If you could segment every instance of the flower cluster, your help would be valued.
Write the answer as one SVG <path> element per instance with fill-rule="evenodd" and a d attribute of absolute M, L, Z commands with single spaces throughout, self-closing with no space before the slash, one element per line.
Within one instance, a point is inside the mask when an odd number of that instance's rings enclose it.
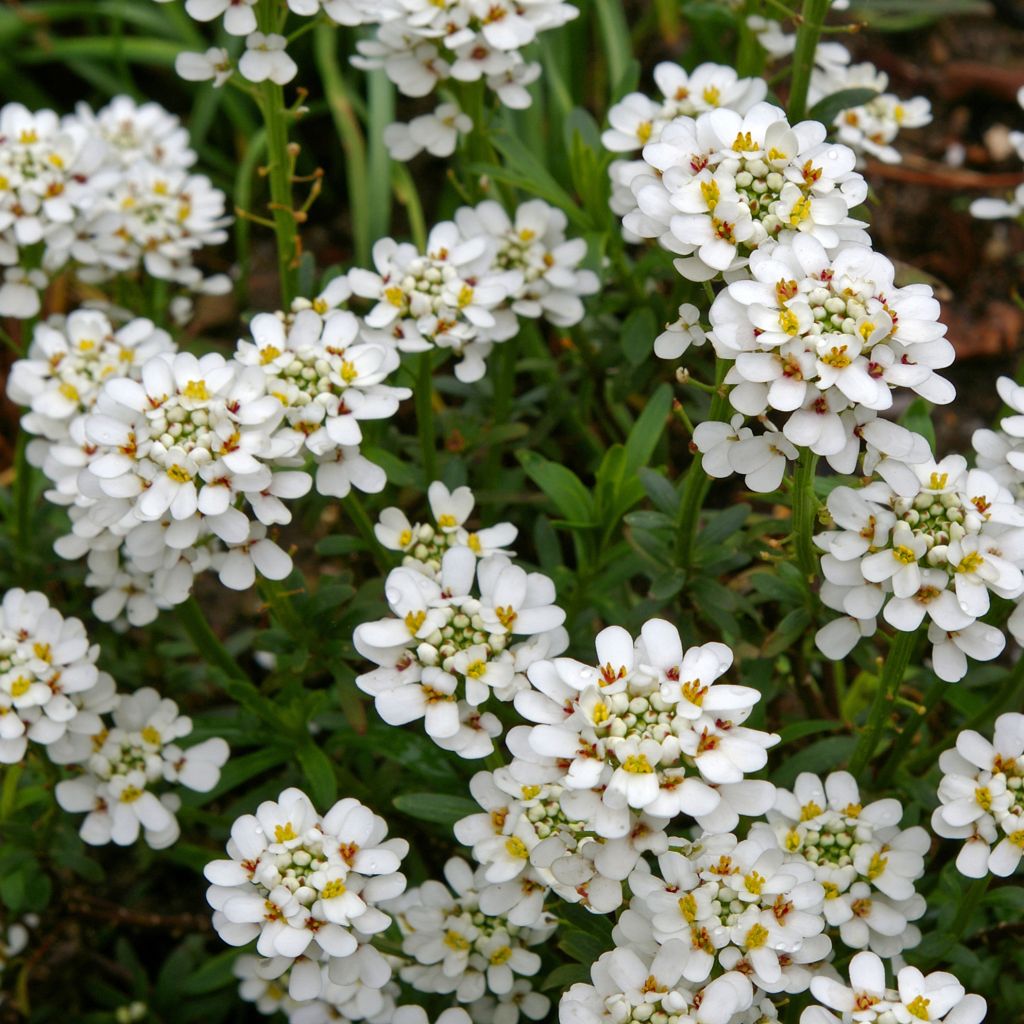
<path fill-rule="evenodd" d="M 599 285 L 593 272 L 579 269 L 587 248 L 582 239 L 566 240 L 564 230 L 567 222 L 564 213 L 537 199 L 521 205 L 511 218 L 495 201 L 458 209 L 454 220 L 440 223 L 431 230 L 424 254 L 411 245 L 387 238 L 376 242 L 373 251 L 375 271 L 358 268 L 349 271 L 348 280 L 354 294 L 375 303 L 365 316 L 366 339 L 407 352 L 424 352 L 434 348 L 451 349 L 459 358 L 454 374 L 464 382 L 476 382 L 485 374 L 485 362 L 495 343 L 506 342 L 518 332 L 517 317 L 544 318 L 558 327 L 572 326 L 583 318 L 584 310 L 580 297 L 594 293 Z"/>
<path fill-rule="evenodd" d="M 6 592 L 0 605 L 0 763 L 13 764 L 23 760 L 30 740 L 49 749 L 71 733 L 88 732 L 99 725 L 95 715 L 82 709 L 92 690 L 104 691 L 110 682 L 109 677 L 96 668 L 99 646 L 90 644 L 82 622 L 76 618 L 64 618 L 42 593 L 13 589 Z"/>
<path fill-rule="evenodd" d="M 863 805 L 857 783 L 848 772 L 832 772 L 824 781 L 811 773 L 800 773 L 792 791 L 777 789 L 774 807 L 767 814 L 768 824 L 788 862 L 800 860 L 812 867 L 815 880 L 824 888 L 823 920 L 850 949 L 869 948 L 888 959 L 920 942 L 920 931 L 909 923 L 923 916 L 926 902 L 914 892 L 914 883 L 924 872 L 924 858 L 931 841 L 923 827 L 898 828 L 904 811 L 897 800 L 890 798 Z M 770 828 L 756 823 L 752 834 L 760 835 Z"/>
<path fill-rule="evenodd" d="M 848 90 L 874 91 L 877 95 L 865 102 L 839 111 L 831 122 L 838 140 L 860 155 L 873 157 L 884 162 L 893 164 L 901 162 L 901 154 L 893 144 L 902 130 L 923 127 L 932 121 L 930 101 L 923 96 L 904 100 L 888 91 L 889 77 L 870 63 L 849 64 L 849 52 L 838 44 L 827 44 L 826 59 L 817 59 L 811 78 L 808 102 L 814 104 L 831 95 Z"/>
<path fill-rule="evenodd" d="M 661 96 L 655 99 L 638 92 L 629 94 L 608 110 L 609 127 L 602 135 L 602 144 L 613 153 L 634 154 L 650 142 L 658 142 L 665 127 L 678 117 L 695 117 L 719 108 L 731 109 L 742 115 L 766 97 L 767 85 L 761 78 L 740 79 L 732 67 L 705 62 L 690 72 L 672 62 L 662 62 L 654 67 L 653 77 Z M 630 184 L 633 178 L 649 172 L 649 167 L 642 159 L 616 159 L 608 166 L 612 189 L 610 207 L 622 217 L 636 205 Z"/>
<path fill-rule="evenodd" d="M 196 157 L 178 120 L 153 102 L 137 105 L 129 98 L 121 95 L 95 114 L 85 103 L 63 119 L 47 109 L 34 113 L 14 102 L 0 109 L 0 264 L 8 267 L 0 293 L 0 314 L 24 318 L 35 316 L 40 310 L 39 290 L 68 265 L 74 266 L 83 281 L 102 281 L 113 275 L 143 269 L 149 276 L 173 282 L 190 291 L 223 292 L 230 286 L 224 276 L 205 278 L 193 262 L 198 249 L 226 240 L 225 196 L 205 177 L 188 172 Z"/>
<path fill-rule="evenodd" d="M 903 966 L 896 975 L 896 988 L 889 988 L 886 983 L 885 965 L 875 953 L 865 951 L 853 956 L 848 969 L 849 986 L 834 976 L 823 974 L 811 980 L 811 991 L 818 1003 L 803 1010 L 799 1024 L 851 1024 L 855 1022 L 912 1024 L 916 1021 L 942 1022 L 946 1024 L 980 1024 L 985 1019 L 987 1004 L 980 996 L 969 994 L 952 974 L 937 971 L 924 976 L 916 967 Z"/>
<path fill-rule="evenodd" d="M 506 547 L 516 540 L 518 530 L 512 523 L 505 522 L 473 531 L 466 530 L 465 525 L 472 515 L 475 500 L 471 489 L 463 485 L 450 491 L 441 481 L 434 481 L 429 485 L 427 494 L 433 522 L 412 524 L 400 509 L 393 507 L 383 509 L 373 530 L 383 547 L 403 553 L 403 566 L 435 579 L 439 579 L 443 556 L 448 549 L 458 546 L 469 548 L 481 559 L 495 554 L 514 557 L 515 552 Z"/>
<path fill-rule="evenodd" d="M 943 775 L 938 791 L 940 804 L 932 815 L 932 829 L 942 837 L 965 840 L 956 862 L 958 870 L 968 877 L 979 878 L 989 873 L 1006 877 L 1016 870 L 1024 853 L 1024 715 L 1009 712 L 996 719 L 993 738 L 991 742 L 973 730 L 965 730 L 958 735 L 955 748 L 943 752 L 938 763 Z"/>
<path fill-rule="evenodd" d="M 524 673 L 536 660 L 561 653 L 569 642 L 561 626 L 566 614 L 554 604 L 555 592 L 552 580 L 539 573 L 528 573 L 499 553 L 480 559 L 470 546 L 456 545 L 442 553 L 439 572 L 422 572 L 409 564 L 391 571 L 385 584 L 385 597 L 394 616 L 360 625 L 352 638 L 359 653 L 379 667 L 356 678 L 358 687 L 373 696 L 377 711 L 386 722 L 395 726 L 422 719 L 428 735 L 440 746 L 468 758 L 485 757 L 493 748 L 492 738 L 501 732 L 497 718 L 481 706 L 492 696 L 509 702 L 517 692 L 529 687 Z"/>
<path fill-rule="evenodd" d="M 454 857 L 445 864 L 444 875 L 448 884 L 431 880 L 412 890 L 391 907 L 402 934 L 402 950 L 411 961 L 400 969 L 401 979 L 419 992 L 451 996 L 456 1003 L 467 1004 L 472 1021 L 486 1022 L 517 1021 L 520 1013 L 529 1020 L 544 1020 L 550 1005 L 549 998 L 534 990 L 529 980 L 540 970 L 541 957 L 530 948 L 546 942 L 557 926 L 553 916 L 541 913 L 529 926 L 517 926 L 502 914 L 490 913 L 483 905 L 480 890 L 482 879 L 465 861 Z"/>
<path fill-rule="evenodd" d="M 313 483 L 321 494 L 342 497 L 353 487 L 379 492 L 387 481 L 383 470 L 360 454 L 361 422 L 389 418 L 410 391 L 383 383 L 400 361 L 395 348 L 362 340 L 363 325 L 352 313 L 333 308 L 319 298 L 295 314 L 257 314 L 231 360 L 212 353 L 201 358 L 178 352 L 167 334 L 141 318 L 116 329 L 99 311 L 81 310 L 38 326 L 27 358 L 15 363 L 7 387 L 12 400 L 28 407 L 22 426 L 37 437 L 28 454 L 54 484 L 47 497 L 71 507 L 72 533 L 58 542 L 58 552 L 69 559 L 88 555 L 89 584 L 100 591 L 93 612 L 107 621 L 124 615 L 133 626 L 151 622 L 159 610 L 186 600 L 196 574 L 212 567 L 224 585 L 238 590 L 252 586 L 256 571 L 277 580 L 291 572 L 291 559 L 267 533 L 292 519 L 286 502 L 306 494 Z M 313 480 L 304 467 L 315 465 Z"/>
<path fill-rule="evenodd" d="M 750 980 L 740 971 L 730 970 L 709 983 L 699 986 L 687 983 L 682 977 L 687 960 L 687 948 L 681 941 L 664 945 L 655 955 L 641 953 L 621 946 L 602 955 L 591 969 L 592 984 L 576 983 L 563 994 L 559 1008 L 559 1024 L 645 1024 L 649 1021 L 668 1024 L 717 1024 L 745 1019 L 742 1015 L 754 1006 L 754 992 Z"/>
<path fill-rule="evenodd" d="M 895 286 L 893 264 L 864 245 L 844 244 L 831 256 L 817 238 L 804 235 L 757 251 L 750 258 L 748 278 L 732 282 L 715 299 L 710 311 L 711 341 L 718 356 L 732 363 L 726 376 L 731 407 L 746 417 L 784 416 L 780 439 L 828 458 L 836 471 L 849 473 L 855 470 L 862 437 L 873 452 L 872 467 L 883 450 L 906 459 L 913 442 L 906 431 L 877 420 L 877 413 L 890 409 L 895 388 L 907 388 L 934 403 L 948 403 L 954 398 L 954 387 L 934 372 L 953 363 L 954 351 L 939 320 L 939 305 L 928 285 Z M 703 452 L 721 441 L 722 424 L 702 423 L 695 440 Z M 749 473 L 753 454 L 748 443 L 735 446 L 727 461 L 734 470 Z"/>
<path fill-rule="evenodd" d="M 878 613 L 896 630 L 913 633 L 927 620 L 934 669 L 941 679 L 957 682 L 967 671 L 967 656 L 983 661 L 997 657 L 1006 643 L 1001 631 L 978 620 L 989 611 L 990 594 L 1013 600 L 1024 593 L 1024 510 L 1014 504 L 1012 495 L 984 470 L 968 470 L 965 458 L 950 455 L 941 461 L 913 465 L 915 488 L 901 493 L 880 479 L 859 488 L 838 487 L 829 494 L 828 510 L 836 528 L 817 535 L 825 583 L 820 594 L 824 605 L 846 614 L 819 630 L 816 641 L 827 657 L 843 658 L 862 635 L 873 633 Z"/>
<path fill-rule="evenodd" d="M 213 924 L 221 938 L 230 945 L 243 946 L 256 939 L 256 951 L 267 960 L 260 968 L 259 977 L 282 984 L 294 1001 L 319 1000 L 326 987 L 329 1004 L 343 1001 L 330 984 L 379 991 L 392 979 L 392 964 L 371 945 L 372 938 L 389 927 L 392 918 L 379 907 L 403 893 L 407 881 L 398 869 L 409 848 L 403 839 L 386 839 L 387 824 L 354 798 L 341 799 L 322 817 L 303 792 L 288 788 L 274 801 L 261 802 L 254 815 L 244 815 L 235 821 L 227 847 L 229 859 L 210 862 L 204 871 L 211 885 L 206 896 L 214 909 Z"/>
<path fill-rule="evenodd" d="M 643 146 L 644 170 L 628 180 L 633 202 L 622 218 L 624 227 L 633 238 L 655 238 L 676 257 L 675 268 L 688 280 L 704 281 L 743 269 L 753 251 L 771 241 L 789 242 L 800 233 L 813 236 L 831 253 L 844 241 L 863 242 L 868 240 L 862 224 L 849 215 L 865 198 L 867 186 L 855 169 L 856 155 L 846 146 L 825 142 L 826 129 L 820 122 L 806 121 L 791 127 L 782 109 L 761 101 L 743 114 L 724 108 L 690 117 L 678 117 L 663 128 L 659 139 Z"/>
<path fill-rule="evenodd" d="M 123 846 L 136 842 L 141 831 L 148 846 L 158 850 L 172 845 L 181 833 L 174 814 L 181 802 L 174 792 L 157 793 L 162 783 L 173 783 L 198 792 L 208 792 L 216 786 L 229 753 L 225 740 L 213 737 L 183 750 L 176 742 L 192 731 L 192 720 L 179 714 L 178 704 L 148 687 L 127 695 L 113 695 L 112 725 L 100 727 L 93 735 L 80 734 L 57 751 L 56 761 L 75 764 L 81 773 L 57 784 L 55 794 L 60 807 L 71 813 L 87 813 L 78 834 L 90 845 L 103 845 L 111 842 Z"/>

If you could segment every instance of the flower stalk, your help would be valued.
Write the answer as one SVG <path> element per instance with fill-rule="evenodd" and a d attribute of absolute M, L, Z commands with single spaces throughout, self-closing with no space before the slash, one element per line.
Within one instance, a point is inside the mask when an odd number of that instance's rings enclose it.
<path fill-rule="evenodd" d="M 880 741 L 889 709 L 902 681 L 917 644 L 918 632 L 897 632 L 893 638 L 887 656 L 884 660 L 882 672 L 866 724 L 861 733 L 849 763 L 849 770 L 857 779 L 861 779 L 873 757 Z"/>
<path fill-rule="evenodd" d="M 801 13 L 801 20 L 798 27 L 791 76 L 788 111 L 790 123 L 795 124 L 806 117 L 807 109 L 807 97 L 814 64 L 815 51 L 830 7 L 831 0 L 804 0 Z"/>
<path fill-rule="evenodd" d="M 176 607 L 177 616 L 200 656 L 210 665 L 220 670 L 230 677 L 249 683 L 248 676 L 212 629 L 205 614 L 193 595 L 185 601 Z"/>
<path fill-rule="evenodd" d="M 817 517 L 818 505 L 814 490 L 814 485 L 818 456 L 808 449 L 803 449 L 795 466 L 792 494 L 792 510 L 793 532 L 797 562 L 803 576 L 809 583 L 816 576 L 818 563 L 813 540 Z"/>

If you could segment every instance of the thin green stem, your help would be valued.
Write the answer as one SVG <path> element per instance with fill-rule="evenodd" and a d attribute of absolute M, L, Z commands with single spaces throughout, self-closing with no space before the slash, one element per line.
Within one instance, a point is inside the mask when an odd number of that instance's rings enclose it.
<path fill-rule="evenodd" d="M 791 74 L 788 111 L 790 123 L 794 124 L 805 119 L 807 107 L 807 97 L 817 44 L 830 7 L 831 0 L 804 0 L 802 7 L 802 18 L 798 28 Z"/>
<path fill-rule="evenodd" d="M 818 564 L 813 539 L 817 517 L 818 504 L 814 489 L 814 485 L 818 456 L 808 449 L 804 449 L 801 453 L 795 467 L 792 492 L 792 511 L 793 533 L 797 563 L 805 579 L 809 582 L 816 576 Z"/>
<path fill-rule="evenodd" d="M 372 522 L 361 501 L 353 490 L 343 499 L 342 503 L 349 517 L 366 544 L 367 548 L 379 570 L 384 573 L 391 569 L 391 562 L 385 550 L 377 539 Z"/>
<path fill-rule="evenodd" d="M 703 504 L 711 484 L 711 479 L 703 469 L 701 452 L 695 452 L 684 483 L 676 529 L 675 565 L 688 572 L 691 567 L 699 519 Z M 712 401 L 708 420 L 717 421 L 724 419 L 728 405 L 728 399 L 721 389 L 727 367 L 725 361 L 719 359 L 716 363 L 716 382 L 719 388 Z"/>
<path fill-rule="evenodd" d="M 418 356 L 417 384 L 414 390 L 414 399 L 417 422 L 417 429 L 420 442 L 425 479 L 425 483 L 429 484 L 436 479 L 436 437 L 433 402 L 433 378 L 431 352 L 424 352 Z"/>
<path fill-rule="evenodd" d="M 518 339 L 512 339 L 497 346 L 497 350 L 493 356 L 494 367 L 491 375 L 494 386 L 491 421 L 492 429 L 506 423 L 509 419 L 514 391 L 516 362 L 516 353 L 515 349 Z M 495 489 L 500 471 L 502 451 L 499 444 L 491 443 L 488 453 L 484 473 L 485 489 Z"/>
<path fill-rule="evenodd" d="M 296 639 L 305 638 L 305 627 L 302 617 L 296 609 L 291 599 L 291 595 L 282 585 L 281 581 L 271 580 L 261 576 L 257 583 L 257 589 L 266 604 L 290 637 Z"/>
<path fill-rule="evenodd" d="M 248 676 L 214 632 L 205 614 L 194 597 L 190 596 L 186 601 L 175 608 L 177 616 L 197 651 L 207 663 L 219 669 L 229 676 L 248 682 Z"/>
<path fill-rule="evenodd" d="M 958 910 L 950 929 L 951 934 L 955 940 L 960 940 L 970 923 L 971 919 L 976 911 L 981 900 L 988 888 L 992 876 L 987 872 L 983 877 L 974 879 L 969 886 L 963 898 L 959 904 Z"/>
<path fill-rule="evenodd" d="M 270 182 L 271 204 L 277 244 L 277 257 L 282 307 L 288 309 L 297 294 L 296 270 L 297 266 L 297 223 L 293 209 L 292 188 L 292 166 L 288 148 L 287 116 L 282 87 L 268 80 L 260 86 L 260 105 L 267 131 L 268 171 Z"/>
<path fill-rule="evenodd" d="M 913 744 L 914 739 L 927 716 L 950 684 L 935 677 L 925 694 L 922 702 L 904 725 L 902 730 L 894 742 L 889 756 L 878 775 L 878 781 L 881 788 L 893 778 Z"/>
<path fill-rule="evenodd" d="M 918 632 L 897 632 L 893 638 L 884 662 L 876 693 L 865 725 L 859 737 L 849 764 L 849 772 L 860 781 L 873 757 L 878 746 L 893 699 L 898 690 L 917 643 Z"/>

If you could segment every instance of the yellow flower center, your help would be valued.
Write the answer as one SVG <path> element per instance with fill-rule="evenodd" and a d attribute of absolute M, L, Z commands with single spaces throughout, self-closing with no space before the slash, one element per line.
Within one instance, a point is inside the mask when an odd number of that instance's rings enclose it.
<path fill-rule="evenodd" d="M 981 554 L 976 552 L 969 552 L 959 563 L 955 568 L 956 573 L 971 573 L 975 572 L 984 564 L 984 560 Z"/>
<path fill-rule="evenodd" d="M 345 894 L 347 890 L 345 884 L 340 880 L 335 879 L 327 883 L 321 891 L 320 895 L 322 899 L 332 899 Z"/>
<path fill-rule="evenodd" d="M 696 920 L 698 909 L 696 900 L 692 893 L 689 893 L 679 899 L 678 902 L 679 909 L 685 920 L 691 923 Z"/>
<path fill-rule="evenodd" d="M 844 345 L 837 347 L 832 347 L 830 352 L 821 357 L 821 361 L 837 369 L 842 369 L 851 365 L 852 360 L 846 353 L 848 348 Z"/>
<path fill-rule="evenodd" d="M 200 401 L 206 401 L 211 397 L 207 386 L 204 381 L 189 381 L 183 389 L 183 395 L 191 400 Z"/>
<path fill-rule="evenodd" d="M 701 194 L 709 211 L 714 211 L 720 199 L 720 190 L 717 182 L 713 181 L 699 183 Z"/>
<path fill-rule="evenodd" d="M 637 138 L 641 144 L 646 144 L 650 139 L 653 129 L 653 125 L 651 121 L 643 121 L 637 125 L 636 132 Z"/>
<path fill-rule="evenodd" d="M 929 489 L 936 490 L 943 490 L 947 485 L 948 477 L 948 473 L 942 473 L 934 472 L 930 474 Z"/>
<path fill-rule="evenodd" d="M 594 705 L 592 712 L 592 720 L 596 726 L 606 721 L 609 717 L 609 710 L 606 704 L 599 702 Z"/>
<path fill-rule="evenodd" d="M 151 725 L 144 727 L 141 733 L 142 739 L 148 744 L 156 746 L 161 744 L 162 737 L 159 731 Z"/>
<path fill-rule="evenodd" d="M 412 534 L 411 530 L 407 529 L 401 532 L 398 539 L 399 545 L 404 548 L 412 542 Z"/>
<path fill-rule="evenodd" d="M 895 560 L 907 565 L 917 562 L 917 556 L 911 548 L 903 545 L 898 545 L 894 547 L 892 553 Z"/>
<path fill-rule="evenodd" d="M 399 308 L 403 306 L 405 299 L 405 293 L 399 286 L 392 286 L 385 289 L 384 295 L 387 301 L 392 305 Z"/>
<path fill-rule="evenodd" d="M 717 106 L 720 102 L 721 94 L 719 89 L 712 85 L 704 88 L 702 92 L 702 96 L 705 102 L 713 106 Z"/>
<path fill-rule="evenodd" d="M 750 132 L 742 132 L 737 134 L 731 148 L 736 152 L 753 152 L 757 150 L 758 146 L 753 140 Z"/>
<path fill-rule="evenodd" d="M 448 948 L 458 951 L 465 951 L 470 948 L 470 944 L 469 940 L 459 933 L 453 930 L 446 931 L 444 943 Z"/>
<path fill-rule="evenodd" d="M 799 319 L 796 313 L 786 307 L 780 311 L 778 318 L 779 325 L 783 332 L 790 336 L 796 335 L 799 331 Z"/>
<path fill-rule="evenodd" d="M 495 608 L 495 614 L 498 619 L 505 629 L 510 630 L 517 617 L 517 613 L 515 609 L 510 606 L 500 606 Z"/>
<path fill-rule="evenodd" d="M 886 857 L 884 857 L 879 853 L 873 854 L 868 867 L 867 875 L 870 880 L 876 880 L 885 870 L 888 862 Z"/>
<path fill-rule="evenodd" d="M 622 766 L 625 771 L 632 774 L 652 774 L 654 770 L 651 766 L 646 756 L 641 754 L 627 756 Z"/>
<path fill-rule="evenodd" d="M 907 1006 L 907 1011 L 920 1020 L 927 1021 L 931 1020 L 928 1010 L 931 1001 L 920 995 L 912 1000 Z"/>
<path fill-rule="evenodd" d="M 451 528 L 457 526 L 458 524 L 455 516 L 449 513 L 445 513 L 440 516 L 437 521 L 439 526 L 443 528 Z"/>
<path fill-rule="evenodd" d="M 132 803 L 138 800 L 143 794 L 143 790 L 134 786 L 127 786 L 120 794 L 120 801 L 124 803 Z"/>
<path fill-rule="evenodd" d="M 182 484 L 189 483 L 192 479 L 192 475 L 182 466 L 175 464 L 168 468 L 167 475 L 177 483 Z"/>
<path fill-rule="evenodd" d="M 275 826 L 274 831 L 275 841 L 279 843 L 287 842 L 296 839 L 297 835 L 291 822 L 289 821 L 282 825 Z"/>
<path fill-rule="evenodd" d="M 477 660 L 467 665 L 464 675 L 475 679 L 481 679 L 486 672 L 486 663 L 482 660 Z"/>
<path fill-rule="evenodd" d="M 411 635 L 415 635 L 422 626 L 426 618 L 426 612 L 420 609 L 419 611 L 407 613 L 404 619 L 405 624 Z"/>
<path fill-rule="evenodd" d="M 506 851 L 511 857 L 524 860 L 528 858 L 528 850 L 524 842 L 517 837 L 511 837 L 506 842 L 505 847 Z"/>
<path fill-rule="evenodd" d="M 744 941 L 745 947 L 749 950 L 763 947 L 767 942 L 769 935 L 768 929 L 759 923 L 751 927 L 746 936 Z"/>
<path fill-rule="evenodd" d="M 13 681 L 10 688 L 10 693 L 12 697 L 19 698 L 25 694 L 29 689 L 31 685 L 31 680 L 24 676 L 20 676 Z"/>
<path fill-rule="evenodd" d="M 816 817 L 822 813 L 822 809 L 815 801 L 811 801 L 801 807 L 801 821 L 806 821 Z"/>
<path fill-rule="evenodd" d="M 794 202 L 789 218 L 789 226 L 796 228 L 810 217 L 811 209 L 811 200 L 806 197 L 802 197 Z"/>
<path fill-rule="evenodd" d="M 510 947 L 506 945 L 499 948 L 493 952 L 489 958 L 491 965 L 501 965 L 508 962 L 512 955 L 512 951 Z"/>
<path fill-rule="evenodd" d="M 260 361 L 261 365 L 266 365 L 278 358 L 281 354 L 280 350 L 276 347 L 272 345 L 266 345 L 260 352 Z"/>
<path fill-rule="evenodd" d="M 747 891 L 753 895 L 760 895 L 766 880 L 764 876 L 761 876 L 757 871 L 753 871 L 744 878 L 744 884 Z"/>

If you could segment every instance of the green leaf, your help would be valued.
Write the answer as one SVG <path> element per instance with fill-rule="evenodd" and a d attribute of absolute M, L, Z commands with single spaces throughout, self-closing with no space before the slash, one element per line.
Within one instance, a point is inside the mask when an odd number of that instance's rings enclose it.
<path fill-rule="evenodd" d="M 672 387 L 664 382 L 648 400 L 643 411 L 632 428 L 625 444 L 626 456 L 625 472 L 629 475 L 634 474 L 642 467 L 647 466 L 655 451 L 663 433 L 672 405 Z"/>
<path fill-rule="evenodd" d="M 657 332 L 657 322 L 653 312 L 649 307 L 643 306 L 633 310 L 625 320 L 620 335 L 623 352 L 627 361 L 633 366 L 639 366 L 649 359 L 653 350 L 653 345 Z"/>
<path fill-rule="evenodd" d="M 551 500 L 562 515 L 568 520 L 588 524 L 597 523 L 594 502 L 588 490 L 574 473 L 566 467 L 550 461 L 531 451 L 521 450 L 515 454 L 526 473 Z"/>
<path fill-rule="evenodd" d="M 816 103 L 808 112 L 807 117 L 831 126 L 841 111 L 860 106 L 871 101 L 879 95 L 878 90 L 861 87 L 838 90 L 826 96 Z"/>
<path fill-rule="evenodd" d="M 843 727 L 841 721 L 814 719 L 794 722 L 780 728 L 779 733 L 783 744 L 791 742 L 816 733 L 834 731 Z"/>
<path fill-rule="evenodd" d="M 190 971 L 180 982 L 181 993 L 189 996 L 202 995 L 228 986 L 232 986 L 237 982 L 233 973 L 233 966 L 238 955 L 237 951 L 229 950 L 209 958 L 204 957 L 202 963 Z"/>
<path fill-rule="evenodd" d="M 751 506 L 741 503 L 709 515 L 709 523 L 698 533 L 698 543 L 702 549 L 719 544 L 739 533 L 751 511 Z"/>
<path fill-rule="evenodd" d="M 773 657 L 787 650 L 802 638 L 804 634 L 811 624 L 811 617 L 806 608 L 800 607 L 788 613 L 765 641 L 760 654 L 765 657 Z"/>
<path fill-rule="evenodd" d="M 563 964 L 557 967 L 545 978 L 540 987 L 544 991 L 558 990 L 563 991 L 572 985 L 579 982 L 586 983 L 591 982 L 589 967 L 581 963 L 573 963 L 571 964 Z"/>
<path fill-rule="evenodd" d="M 934 452 L 936 445 L 935 429 L 931 416 L 931 405 L 924 398 L 916 398 L 908 407 L 899 421 L 900 425 L 924 437 Z"/>
<path fill-rule="evenodd" d="M 297 748 L 296 755 L 303 772 L 310 785 L 311 794 L 314 804 L 324 812 L 337 800 L 337 780 L 333 764 L 326 754 L 310 740 Z"/>
<path fill-rule="evenodd" d="M 608 942 L 591 932 L 573 929 L 567 929 L 564 935 L 560 936 L 557 946 L 565 953 L 582 964 L 589 965 L 595 962 L 610 947 Z"/>
<path fill-rule="evenodd" d="M 816 742 L 784 759 L 780 759 L 772 773 L 772 781 L 778 786 L 787 788 L 792 786 L 798 774 L 805 772 L 817 773 L 834 770 L 840 762 L 847 760 L 853 750 L 856 740 L 851 736 L 830 736 Z"/>
<path fill-rule="evenodd" d="M 471 814 L 481 812 L 481 808 L 475 801 L 462 797 L 444 794 L 412 793 L 400 795 L 394 798 L 393 803 L 398 810 L 410 817 L 447 826 L 451 826 L 457 821 Z"/>

